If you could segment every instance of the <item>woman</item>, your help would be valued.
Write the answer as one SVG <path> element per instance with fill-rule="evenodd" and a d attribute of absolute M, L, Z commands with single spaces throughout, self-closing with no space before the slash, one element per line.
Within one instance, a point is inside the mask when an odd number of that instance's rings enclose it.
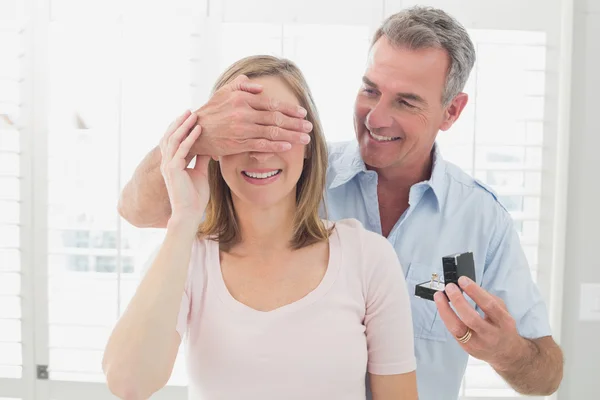
<path fill-rule="evenodd" d="M 385 238 L 367 231 L 355 220 L 338 221 L 335 225 L 318 217 L 324 187 L 327 163 L 326 148 L 314 103 L 302 74 L 292 62 L 265 56 L 244 58 L 228 69 L 215 85 L 216 90 L 243 74 L 262 86 L 267 95 L 305 108 L 313 129 L 309 145 L 296 145 L 284 153 L 247 153 L 217 158 L 197 157 L 194 168 L 186 168 L 189 149 L 202 132 L 195 115 L 187 111 L 167 131 L 161 145 L 163 175 L 168 190 L 172 212 L 163 243 L 127 309 L 113 331 L 106 348 L 103 366 L 111 392 L 124 399 L 145 399 L 167 384 L 182 338 L 186 337 L 191 399 L 279 399 L 344 400 L 365 399 L 365 375 L 368 371 L 374 400 L 417 399 L 410 306 L 402 271 L 394 251 Z"/>

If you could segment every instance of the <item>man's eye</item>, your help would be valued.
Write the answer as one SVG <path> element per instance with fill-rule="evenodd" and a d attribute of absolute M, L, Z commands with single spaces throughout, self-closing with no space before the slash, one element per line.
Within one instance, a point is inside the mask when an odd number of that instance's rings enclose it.
<path fill-rule="evenodd" d="M 403 106 L 410 108 L 414 108 L 416 107 L 412 105 L 404 100 L 399 100 L 398 103 Z"/>

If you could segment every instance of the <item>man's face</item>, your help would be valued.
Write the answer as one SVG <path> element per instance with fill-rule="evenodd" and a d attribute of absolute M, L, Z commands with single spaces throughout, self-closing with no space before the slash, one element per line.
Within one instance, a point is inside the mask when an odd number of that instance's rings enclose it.
<path fill-rule="evenodd" d="M 372 47 L 362 85 L 355 102 L 355 129 L 362 157 L 365 164 L 377 170 L 393 167 L 412 168 L 421 168 L 429 159 L 430 153 L 438 131 L 449 129 L 466 103 L 466 94 L 461 94 L 448 106 L 444 107 L 442 102 L 449 62 L 447 53 L 441 49 L 410 50 L 393 46 L 384 35 Z"/>

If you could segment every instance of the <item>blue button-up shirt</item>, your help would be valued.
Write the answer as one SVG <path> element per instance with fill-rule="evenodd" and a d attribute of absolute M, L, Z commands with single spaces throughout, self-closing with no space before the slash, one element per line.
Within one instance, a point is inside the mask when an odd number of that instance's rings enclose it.
<path fill-rule="evenodd" d="M 436 145 L 431 179 L 411 186 L 409 197 L 409 207 L 396 223 L 388 236 L 389 242 L 394 246 L 404 271 L 411 300 L 417 362 L 418 397 L 422 400 L 453 400 L 458 398 L 461 382 L 467 365 L 468 355 L 453 338 L 439 316 L 434 302 L 414 296 L 415 285 L 430 281 L 433 271 L 443 277 L 441 260 L 443 256 L 470 251 L 474 253 L 477 283 L 486 290 L 502 298 L 516 321 L 519 333 L 528 339 L 551 335 L 546 307 L 538 289 L 532 279 L 528 264 L 509 213 L 503 208 L 491 190 L 452 164 L 443 160 Z M 382 234 L 377 191 L 378 176 L 376 172 L 367 170 L 362 159 L 356 142 L 330 144 L 325 202 L 329 219 L 355 218 L 371 231 Z"/>

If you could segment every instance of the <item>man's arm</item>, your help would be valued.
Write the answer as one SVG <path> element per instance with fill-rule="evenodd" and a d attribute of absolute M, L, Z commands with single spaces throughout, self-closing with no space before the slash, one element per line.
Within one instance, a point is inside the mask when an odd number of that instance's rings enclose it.
<path fill-rule="evenodd" d="M 251 82 L 245 75 L 240 75 L 234 81 L 215 92 L 206 104 L 194 113 L 198 116 L 197 123 L 202 126 L 202 133 L 190 152 L 189 161 L 196 155 L 221 156 L 252 151 L 269 152 L 279 152 L 289 150 L 292 144 L 299 143 L 306 144 L 310 142 L 309 133 L 312 129 L 312 124 L 304 119 L 307 113 L 303 108 L 270 98 L 262 94 L 262 86 Z M 171 213 L 167 191 L 160 171 L 161 155 L 157 146 L 144 159 L 136 169 L 134 175 L 122 191 L 119 201 L 118 209 L 121 216 L 133 225 L 139 227 L 165 227 Z M 170 125 L 163 138 L 168 137 L 174 130 L 179 129 L 191 112 L 187 111 Z"/>
<path fill-rule="evenodd" d="M 171 209 L 167 190 L 160 170 L 161 160 L 160 148 L 157 146 L 148 153 L 136 169 L 132 178 L 125 186 L 119 198 L 118 210 L 120 215 L 131 224 L 137 227 L 144 228 L 150 227 L 157 228 L 165 228 L 171 215 Z"/>
<path fill-rule="evenodd" d="M 456 338 L 462 338 L 470 330 L 472 335 L 469 341 L 461 344 L 464 350 L 474 357 L 486 361 L 518 392 L 528 395 L 550 395 L 556 391 L 562 379 L 563 369 L 562 351 L 550 336 L 531 340 L 521 337 L 517 331 L 516 322 L 508 312 L 504 303 L 501 299 L 485 291 L 469 278 L 461 277 L 458 284 L 464 291 L 481 309 L 485 314 L 484 318 L 472 308 L 456 285 L 452 284 L 447 285 L 445 290 L 457 313 L 451 307 L 444 293 L 436 293 L 435 300 L 440 316 L 448 329 Z"/>
<path fill-rule="evenodd" d="M 522 338 L 521 350 L 514 354 L 515 358 L 513 362 L 508 361 L 505 365 L 491 365 L 517 392 L 527 395 L 549 395 L 557 391 L 563 376 L 563 355 L 560 348 L 550 336 L 531 340 Z"/>
<path fill-rule="evenodd" d="M 466 277 L 459 278 L 458 285 L 480 310 L 475 310 L 455 284 L 448 284 L 445 291 L 453 306 L 453 311 L 444 293 L 438 293 L 435 298 L 439 313 L 449 331 L 457 338 L 461 338 L 470 330 L 472 334 L 466 343 L 459 343 L 464 350 L 475 358 L 488 362 L 517 391 L 531 395 L 547 395 L 555 392 L 561 382 L 563 367 L 562 352 L 551 336 L 551 330 L 545 305 L 542 296 L 533 279 L 517 233 L 509 214 L 504 208 L 495 207 L 493 224 L 494 230 L 487 248 L 483 275 L 479 278 L 482 287 Z"/>

